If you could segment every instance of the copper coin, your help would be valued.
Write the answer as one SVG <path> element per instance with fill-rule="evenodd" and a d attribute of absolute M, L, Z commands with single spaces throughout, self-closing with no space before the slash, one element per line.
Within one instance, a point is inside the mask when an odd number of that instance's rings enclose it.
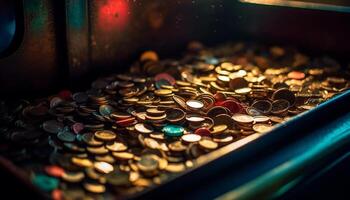
<path fill-rule="evenodd" d="M 271 113 L 276 114 L 280 114 L 285 112 L 289 110 L 290 104 L 287 100 L 281 99 L 277 100 L 276 100 L 272 102 L 272 108 Z"/>
<path fill-rule="evenodd" d="M 184 111 L 178 108 L 173 108 L 166 110 L 166 117 L 167 121 L 175 123 L 178 122 L 182 121 L 185 117 L 185 115 L 186 115 Z"/>
<path fill-rule="evenodd" d="M 229 85 L 230 89 L 234 90 L 242 88 L 247 88 L 248 86 L 248 82 L 242 77 L 235 77 L 230 75 L 230 80 Z"/>
<path fill-rule="evenodd" d="M 239 103 L 233 100 L 226 100 L 222 102 L 220 102 L 221 107 L 222 105 L 223 107 L 228 109 L 232 114 L 237 113 L 241 111 L 242 107 Z"/>
<path fill-rule="evenodd" d="M 51 165 L 53 166 L 46 166 L 44 169 L 47 174 L 51 176 L 58 177 L 62 177 L 63 173 L 64 175 L 65 170 L 62 168 L 56 165 Z"/>
<path fill-rule="evenodd" d="M 185 110 L 187 109 L 186 100 L 183 98 L 177 95 L 173 95 L 173 97 L 172 97 L 175 102 L 182 108 Z"/>
<path fill-rule="evenodd" d="M 221 114 L 219 115 L 218 115 L 213 118 L 215 126 L 216 125 L 221 125 L 223 124 L 227 126 L 229 128 L 227 129 L 232 129 L 234 127 L 235 123 L 235 122 L 231 117 L 230 115 L 225 114 Z"/>
<path fill-rule="evenodd" d="M 155 117 L 164 115 L 165 111 L 159 110 L 156 108 L 150 108 L 146 110 L 146 113 L 151 116 L 154 116 Z"/>
<path fill-rule="evenodd" d="M 200 123 L 200 127 L 209 129 L 213 127 L 214 126 L 214 122 L 212 118 L 207 117 L 203 118 L 206 119 Z"/>
<path fill-rule="evenodd" d="M 272 107 L 272 105 L 270 101 L 266 100 L 260 100 L 256 101 L 250 106 L 256 109 L 258 111 L 263 114 L 267 114 L 271 111 Z"/>
<path fill-rule="evenodd" d="M 224 107 L 220 106 L 216 106 L 212 107 L 207 113 L 207 116 L 211 118 L 213 118 L 218 115 L 221 114 L 228 114 L 227 110 Z"/>
<path fill-rule="evenodd" d="M 210 134 L 210 130 L 207 128 L 198 128 L 197 130 L 196 128 L 195 134 L 202 136 L 209 136 Z"/>
<path fill-rule="evenodd" d="M 289 72 L 287 76 L 288 76 L 288 78 L 300 80 L 305 78 L 305 74 L 303 72 L 297 71 L 293 71 Z"/>
<path fill-rule="evenodd" d="M 295 102 L 296 99 L 294 93 L 289 90 L 290 89 L 284 88 L 282 88 L 277 90 L 273 93 L 272 98 L 274 100 L 276 100 L 283 99 L 289 102 L 289 106 L 293 106 Z"/>

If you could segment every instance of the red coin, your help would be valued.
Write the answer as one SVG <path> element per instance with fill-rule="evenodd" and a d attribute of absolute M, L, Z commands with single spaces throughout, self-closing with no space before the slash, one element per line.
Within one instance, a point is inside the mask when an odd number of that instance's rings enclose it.
<path fill-rule="evenodd" d="M 205 136 L 210 136 L 210 132 L 209 129 L 205 128 L 199 128 L 197 129 L 196 129 L 194 133 L 198 135 Z"/>
<path fill-rule="evenodd" d="M 126 127 L 124 126 L 128 126 L 134 123 L 135 119 L 135 117 L 132 117 L 128 118 L 122 120 L 118 120 L 116 123 L 121 126 Z"/>
<path fill-rule="evenodd" d="M 65 100 L 67 100 L 71 99 L 72 95 L 72 93 L 68 90 L 63 90 L 59 92 L 58 95 L 59 97 Z"/>
<path fill-rule="evenodd" d="M 56 189 L 52 191 L 51 196 L 53 200 L 62 200 L 63 198 L 63 194 L 61 190 L 60 189 Z"/>
<path fill-rule="evenodd" d="M 215 96 L 213 97 L 217 100 L 215 101 L 224 101 L 226 99 L 226 95 L 222 93 L 217 93 L 213 95 Z"/>
<path fill-rule="evenodd" d="M 234 114 L 240 112 L 242 110 L 242 106 L 238 103 L 232 100 L 227 100 L 223 102 L 222 102 L 221 106 L 225 107 L 230 110 L 231 113 Z"/>
<path fill-rule="evenodd" d="M 56 165 L 53 165 L 49 166 L 45 166 L 45 168 L 44 169 L 47 174 L 54 177 L 62 177 L 65 172 L 64 169 Z"/>
<path fill-rule="evenodd" d="M 157 74 L 154 78 L 154 79 L 156 82 L 162 80 L 164 80 L 168 81 L 171 85 L 175 85 L 176 81 L 172 76 L 167 73 L 159 73 L 161 74 Z"/>
<path fill-rule="evenodd" d="M 293 71 L 289 72 L 287 76 L 288 76 L 288 78 L 300 80 L 305 78 L 305 74 L 303 72 L 297 71 Z"/>
<path fill-rule="evenodd" d="M 240 103 L 240 101 L 234 97 L 230 96 L 226 98 L 228 99 L 226 100 L 232 100 L 238 103 Z"/>

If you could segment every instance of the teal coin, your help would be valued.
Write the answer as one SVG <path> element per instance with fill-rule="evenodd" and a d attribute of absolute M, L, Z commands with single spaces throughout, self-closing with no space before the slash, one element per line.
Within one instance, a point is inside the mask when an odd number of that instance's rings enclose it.
<path fill-rule="evenodd" d="M 175 137 L 179 137 L 183 135 L 184 129 L 183 127 L 176 125 L 166 125 L 162 130 L 166 136 Z"/>
<path fill-rule="evenodd" d="M 39 188 L 44 191 L 51 191 L 57 188 L 59 184 L 59 180 L 56 178 L 50 177 L 42 174 L 38 174 L 37 176 L 36 174 L 32 181 L 34 185 L 35 185 Z"/>

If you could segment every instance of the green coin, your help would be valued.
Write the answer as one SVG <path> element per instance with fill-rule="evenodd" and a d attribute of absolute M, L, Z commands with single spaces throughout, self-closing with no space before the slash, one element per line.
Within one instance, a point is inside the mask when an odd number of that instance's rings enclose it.
<path fill-rule="evenodd" d="M 178 137 L 183 135 L 184 129 L 183 127 L 176 125 L 166 125 L 162 130 L 166 136 L 174 137 Z"/>
<path fill-rule="evenodd" d="M 50 177 L 42 174 L 38 174 L 37 176 L 36 174 L 32 181 L 34 185 L 35 185 L 41 189 L 42 190 L 47 191 L 51 191 L 57 188 L 59 184 L 59 180 L 56 178 Z"/>
<path fill-rule="evenodd" d="M 103 116 L 107 116 L 111 114 L 114 110 L 112 106 L 108 105 L 101 105 L 99 108 L 99 113 Z"/>

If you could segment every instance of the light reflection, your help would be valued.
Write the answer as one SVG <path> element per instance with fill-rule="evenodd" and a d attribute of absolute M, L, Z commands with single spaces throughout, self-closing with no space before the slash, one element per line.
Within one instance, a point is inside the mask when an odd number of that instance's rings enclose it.
<path fill-rule="evenodd" d="M 103 2 L 99 9 L 98 15 L 98 21 L 101 29 L 106 30 L 121 29 L 125 28 L 126 25 L 129 20 L 129 5 L 127 1 L 128 0 L 108 0 Z"/>
<path fill-rule="evenodd" d="M 345 6 L 337 5 L 325 4 L 321 3 L 309 2 L 298 1 L 286 0 L 238 0 L 243 3 L 248 3 L 265 5 L 284 6 L 288 7 L 303 8 L 307 9 L 324 10 L 332 11 L 345 12 L 350 12 L 350 8 Z"/>

